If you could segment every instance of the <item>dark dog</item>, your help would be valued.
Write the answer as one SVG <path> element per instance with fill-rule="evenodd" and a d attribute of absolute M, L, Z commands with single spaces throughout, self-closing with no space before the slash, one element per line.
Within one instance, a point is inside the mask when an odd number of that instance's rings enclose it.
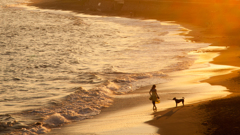
<path fill-rule="evenodd" d="M 182 102 L 182 103 L 184 107 L 184 97 L 181 99 L 176 99 L 176 97 L 174 97 L 173 100 L 175 100 L 176 104 L 176 108 L 177 106 L 177 104 L 181 102 Z"/>

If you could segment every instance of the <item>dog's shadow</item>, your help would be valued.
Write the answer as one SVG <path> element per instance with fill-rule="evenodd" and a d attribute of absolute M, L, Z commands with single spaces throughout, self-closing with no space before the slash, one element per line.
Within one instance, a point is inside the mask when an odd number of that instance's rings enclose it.
<path fill-rule="evenodd" d="M 173 108 L 168 111 L 164 114 L 163 115 L 159 115 L 159 113 L 154 113 L 154 119 L 159 119 L 165 117 L 166 117 L 166 119 L 170 118 L 170 117 L 182 108 L 183 107 L 179 107 L 177 108 Z"/>

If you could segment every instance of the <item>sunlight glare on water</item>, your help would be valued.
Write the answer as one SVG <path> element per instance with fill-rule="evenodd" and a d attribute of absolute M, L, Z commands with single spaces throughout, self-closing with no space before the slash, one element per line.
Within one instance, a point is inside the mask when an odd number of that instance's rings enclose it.
<path fill-rule="evenodd" d="M 179 35 L 181 26 L 177 24 L 166 22 L 160 22 L 156 20 L 143 20 L 118 17 L 92 16 L 70 12 L 50 10 L 42 10 L 31 7 L 19 6 L 19 8 L 1 8 L 2 16 L 1 26 L 2 36 L 1 56 L 3 56 L 1 62 L 1 80 L 5 83 L 1 83 L 2 90 L 1 99 L 2 99 L 1 106 L 9 106 L 2 110 L 2 112 L 12 111 L 16 110 L 36 107 L 45 105 L 51 101 L 70 94 L 75 91 L 76 87 L 81 87 L 89 89 L 101 84 L 106 81 L 124 82 L 124 87 L 118 86 L 119 90 L 129 91 L 134 90 L 138 87 L 160 82 L 164 80 L 160 79 L 151 80 L 152 76 L 157 76 L 161 77 L 164 70 L 177 70 L 186 68 L 190 65 L 184 63 L 181 67 L 174 65 L 185 60 L 190 64 L 194 59 L 185 58 L 188 52 L 209 45 L 207 44 L 199 44 L 189 43 L 185 41 L 184 36 Z M 150 79 L 145 81 L 140 81 L 141 78 Z M 116 73 L 125 73 L 121 75 L 113 75 Z M 28 101 L 34 99 L 34 103 Z M 113 74 L 109 79 L 109 74 Z M 8 36 L 10 32 L 12 36 Z"/>

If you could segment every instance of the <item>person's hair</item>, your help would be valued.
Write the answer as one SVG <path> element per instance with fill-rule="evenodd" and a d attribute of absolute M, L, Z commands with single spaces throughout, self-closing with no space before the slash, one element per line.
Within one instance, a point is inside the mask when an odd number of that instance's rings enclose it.
<path fill-rule="evenodd" d="M 155 89 L 156 87 L 156 85 L 153 85 L 151 89 Z"/>

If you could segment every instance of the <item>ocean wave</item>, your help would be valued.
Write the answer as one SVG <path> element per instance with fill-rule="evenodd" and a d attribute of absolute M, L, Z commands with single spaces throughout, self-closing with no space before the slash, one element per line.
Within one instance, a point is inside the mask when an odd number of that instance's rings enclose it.
<path fill-rule="evenodd" d="M 22 128 L 22 131 L 15 132 L 13 133 L 27 132 L 33 134 L 38 133 L 36 134 L 45 133 L 51 130 L 50 129 L 50 128 L 62 126 L 62 125 L 76 121 L 91 118 L 96 115 L 98 115 L 103 107 L 107 107 L 112 104 L 112 101 L 111 90 L 105 87 L 98 87 L 90 90 L 86 90 L 82 88 L 76 88 L 76 90 L 74 93 L 69 95 L 61 101 L 55 102 L 55 104 L 47 107 L 43 107 L 38 109 L 29 110 L 25 111 L 20 114 L 15 113 L 14 115 L 22 115 L 22 117 L 31 117 L 37 116 L 42 118 L 42 120 L 25 126 L 25 128 Z M 4 127 L 9 129 L 13 128 L 22 123 L 17 122 L 15 118 L 10 115 L 1 115 L 0 118 L 1 118 L 0 123 L 0 127 Z"/>

